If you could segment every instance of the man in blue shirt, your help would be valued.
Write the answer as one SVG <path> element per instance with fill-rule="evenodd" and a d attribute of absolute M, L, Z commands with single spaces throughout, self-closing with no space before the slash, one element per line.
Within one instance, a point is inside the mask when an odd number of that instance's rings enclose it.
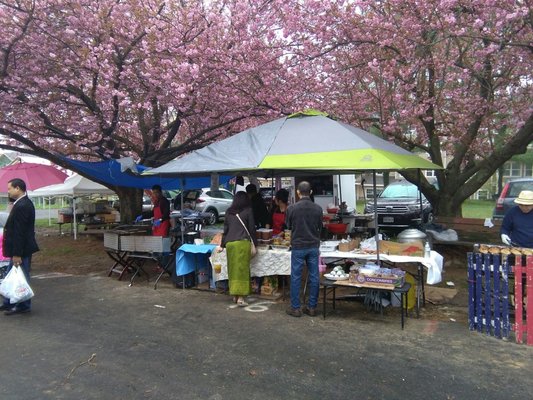
<path fill-rule="evenodd" d="M 533 248 L 533 211 L 533 191 L 529 191 L 525 190 L 520 192 L 519 196 L 513 201 L 518 205 L 511 208 L 505 215 L 502 223 L 501 234 L 501 239 L 504 244 L 522 247 Z"/>

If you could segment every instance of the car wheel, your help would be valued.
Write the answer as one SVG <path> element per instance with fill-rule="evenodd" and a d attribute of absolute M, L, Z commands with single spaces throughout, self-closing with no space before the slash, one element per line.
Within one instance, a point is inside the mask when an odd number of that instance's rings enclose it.
<path fill-rule="evenodd" d="M 426 219 L 426 223 L 430 224 L 431 223 L 434 221 L 434 216 L 432 212 L 431 212 L 427 215 Z"/>
<path fill-rule="evenodd" d="M 208 216 L 210 217 L 206 218 L 206 223 L 209 225 L 213 225 L 217 223 L 218 221 L 218 213 L 215 208 L 210 208 L 206 210 L 206 213 L 210 215 Z"/>

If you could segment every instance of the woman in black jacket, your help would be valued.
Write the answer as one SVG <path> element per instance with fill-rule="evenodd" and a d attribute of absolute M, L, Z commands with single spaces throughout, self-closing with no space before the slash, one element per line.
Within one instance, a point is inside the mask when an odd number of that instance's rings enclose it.
<path fill-rule="evenodd" d="M 226 212 L 221 247 L 217 250 L 222 252 L 222 248 L 226 248 L 227 252 L 227 260 L 229 287 L 230 295 L 234 295 L 233 300 L 240 306 L 247 306 L 244 296 L 251 294 L 250 272 L 251 250 L 251 240 L 256 246 L 257 243 L 254 218 L 249 198 L 245 192 L 237 192 L 231 205 Z"/>

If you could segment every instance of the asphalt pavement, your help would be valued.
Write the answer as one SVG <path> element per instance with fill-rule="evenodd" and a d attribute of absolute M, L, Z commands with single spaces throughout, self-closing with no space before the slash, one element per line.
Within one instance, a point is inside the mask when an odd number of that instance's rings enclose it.
<path fill-rule="evenodd" d="M 125 282 L 101 274 L 92 276 L 67 276 L 50 274 L 33 277 L 31 282 L 36 294 L 32 314 L 0 316 L 0 326 L 3 340 L 0 349 L 0 399 L 209 399 L 213 400 L 290 399 L 530 399 L 533 386 L 533 348 L 471 332 L 464 324 L 409 318 L 403 331 L 394 312 L 384 315 L 358 312 L 355 305 L 343 302 L 326 318 L 305 316 L 298 318 L 287 316 L 284 311 L 287 303 L 253 299 L 250 308 L 234 307 L 228 296 L 205 291 L 174 289 L 167 279 L 154 291 L 152 282 L 139 280 L 131 287 Z"/>

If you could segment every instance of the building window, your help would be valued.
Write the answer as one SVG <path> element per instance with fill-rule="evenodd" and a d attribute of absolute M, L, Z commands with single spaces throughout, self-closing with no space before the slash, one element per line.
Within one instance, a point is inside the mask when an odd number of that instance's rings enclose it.
<path fill-rule="evenodd" d="M 425 171 L 424 172 L 425 176 L 428 177 L 434 177 L 436 176 L 435 172 L 437 171 L 433 170 L 427 170 Z"/>
<path fill-rule="evenodd" d="M 369 199 L 373 199 L 374 197 L 374 193 L 373 188 L 368 188 L 366 189 L 365 190 L 366 194 L 366 198 Z M 377 189 L 377 191 L 378 197 L 382 190 L 382 189 Z"/>
<path fill-rule="evenodd" d="M 524 176 L 530 177 L 533 176 L 533 165 L 527 165 L 526 163 L 524 170 Z"/>
<path fill-rule="evenodd" d="M 477 191 L 476 195 L 476 199 L 479 200 L 490 200 L 490 196 L 488 190 L 482 189 L 481 189 Z"/>
<path fill-rule="evenodd" d="M 504 164 L 504 176 L 509 177 L 519 177 L 521 176 L 521 172 L 520 163 L 511 161 Z"/>

